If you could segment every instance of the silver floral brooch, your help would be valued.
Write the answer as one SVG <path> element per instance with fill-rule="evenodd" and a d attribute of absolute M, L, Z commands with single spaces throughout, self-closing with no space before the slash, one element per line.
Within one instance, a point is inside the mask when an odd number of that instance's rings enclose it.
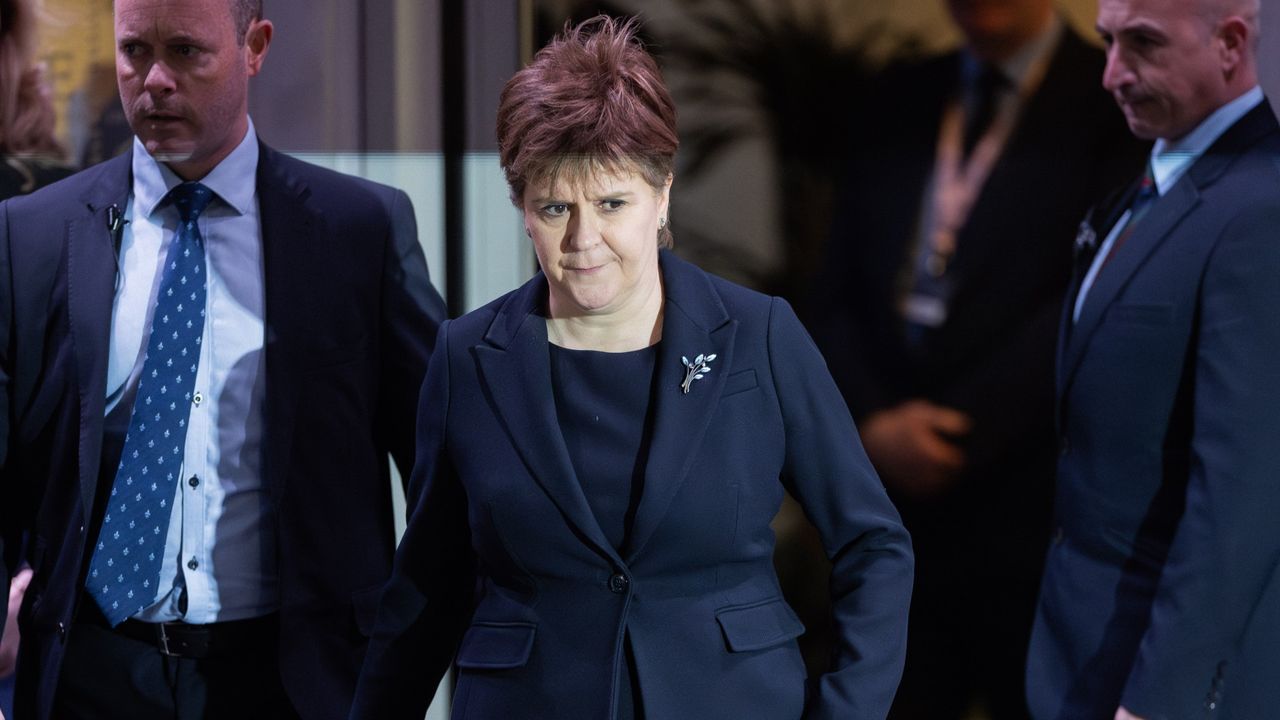
<path fill-rule="evenodd" d="M 692 382 L 702 378 L 711 371 L 709 364 L 717 358 L 716 354 L 704 355 L 699 354 L 691 363 L 687 357 L 682 356 L 682 362 L 686 368 L 686 374 L 681 386 L 683 393 L 688 395 Z"/>

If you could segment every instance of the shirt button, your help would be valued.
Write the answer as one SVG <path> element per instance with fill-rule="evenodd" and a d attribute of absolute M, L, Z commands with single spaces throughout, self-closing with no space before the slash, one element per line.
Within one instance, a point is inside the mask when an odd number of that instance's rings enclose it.
<path fill-rule="evenodd" d="M 200 391 L 196 391 L 193 397 L 193 401 L 196 406 L 198 406 L 202 403 L 203 399 L 203 395 Z"/>
<path fill-rule="evenodd" d="M 187 567 L 191 570 L 196 570 L 199 565 L 198 561 L 194 557 L 187 562 Z"/>
<path fill-rule="evenodd" d="M 188 483 L 190 487 L 195 488 L 200 484 L 200 481 L 196 475 L 194 475 L 189 478 Z"/>
<path fill-rule="evenodd" d="M 608 585 L 611 592 L 620 594 L 626 591 L 629 585 L 629 579 L 623 574 L 619 572 L 614 574 L 609 578 Z"/>

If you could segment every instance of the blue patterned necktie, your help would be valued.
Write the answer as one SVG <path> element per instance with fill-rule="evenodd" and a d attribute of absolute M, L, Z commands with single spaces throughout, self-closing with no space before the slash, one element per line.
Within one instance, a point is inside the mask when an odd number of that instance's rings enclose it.
<path fill-rule="evenodd" d="M 187 182 L 173 188 L 167 196 L 179 212 L 180 223 L 170 243 L 156 300 L 149 340 L 121 458 L 90 567 L 87 588 L 112 627 L 151 604 L 155 598 L 178 475 L 180 471 L 205 318 L 206 292 L 205 254 L 197 220 L 213 197 L 212 191 L 200 183 Z"/>

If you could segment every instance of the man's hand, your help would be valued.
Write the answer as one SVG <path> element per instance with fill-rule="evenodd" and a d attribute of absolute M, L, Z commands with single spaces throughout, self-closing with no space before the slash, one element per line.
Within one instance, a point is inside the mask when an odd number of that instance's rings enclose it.
<path fill-rule="evenodd" d="M 1123 707 L 1119 707 L 1116 712 L 1114 720 L 1143 720 L 1143 718 L 1132 714 Z"/>
<path fill-rule="evenodd" d="M 24 568 L 18 574 L 14 576 L 10 584 L 6 619 L 4 628 L 3 637 L 0 641 L 0 678 L 7 677 L 15 672 L 19 640 L 19 634 L 17 624 L 17 615 L 27 587 L 32 576 L 32 571 L 28 568 Z M 0 720 L 4 717 L 0 715 Z"/>
<path fill-rule="evenodd" d="M 964 452 L 955 443 L 970 431 L 971 421 L 964 413 L 922 400 L 910 400 L 895 407 L 877 412 L 865 418 L 860 427 L 861 438 L 870 458 L 888 487 L 913 498 L 923 499 L 935 496 L 948 487 L 965 464 Z"/>

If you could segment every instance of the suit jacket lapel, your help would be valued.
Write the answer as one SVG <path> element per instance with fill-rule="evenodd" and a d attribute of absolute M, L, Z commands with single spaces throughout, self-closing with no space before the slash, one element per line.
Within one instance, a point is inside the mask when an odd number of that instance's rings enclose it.
<path fill-rule="evenodd" d="M 550 497 L 568 522 L 588 544 L 617 565 L 620 558 L 603 533 L 583 493 L 558 424 L 553 392 L 545 320 L 539 310 L 548 291 L 545 277 L 540 274 L 510 296 L 492 323 L 485 337 L 486 343 L 474 347 L 482 383 L 513 444 L 536 481 Z"/>
<path fill-rule="evenodd" d="M 1072 275 L 1062 305 L 1055 357 L 1055 383 L 1059 392 L 1064 388 L 1067 371 L 1066 358 L 1072 338 L 1076 336 L 1074 309 L 1083 281 L 1105 237 L 1132 204 L 1138 192 L 1142 178 L 1140 177 L 1129 185 L 1112 192 L 1096 206 L 1090 208 L 1080 226 L 1075 242 Z"/>
<path fill-rule="evenodd" d="M 1134 230 L 1132 236 L 1098 274 L 1083 304 L 1079 318 L 1069 335 L 1069 341 L 1064 360 L 1064 388 L 1068 386 L 1087 346 L 1108 308 L 1116 299 L 1132 277 L 1156 248 L 1165 240 L 1186 214 L 1199 203 L 1199 191 L 1190 182 L 1178 182 L 1169 192 L 1158 199 Z"/>
<path fill-rule="evenodd" d="M 1201 193 L 1227 170 L 1235 160 L 1262 137 L 1278 130 L 1277 122 L 1269 104 L 1264 101 L 1229 128 L 1187 171 L 1180 181 L 1158 199 L 1127 241 L 1124 246 L 1097 276 L 1081 309 L 1079 320 L 1069 334 L 1066 350 L 1061 360 L 1061 391 L 1068 389 L 1092 336 L 1100 324 L 1107 309 L 1117 298 L 1137 271 L 1157 247 L 1172 234 L 1183 218 L 1199 205 Z"/>
<path fill-rule="evenodd" d="M 294 358 L 290 354 L 306 336 L 305 315 L 296 310 L 298 303 L 314 291 L 306 274 L 295 271 L 291 266 L 308 252 L 309 239 L 322 219 L 320 210 L 309 205 L 310 190 L 303 180 L 287 170 L 275 151 L 260 142 L 260 156 L 256 176 L 262 236 L 265 308 L 264 347 L 266 367 L 266 386 L 263 456 L 264 479 L 277 501 L 285 489 L 294 425 L 294 410 L 297 388 Z"/>
<path fill-rule="evenodd" d="M 85 212 L 67 219 L 67 283 L 69 326 L 76 360 L 80 413 L 79 477 L 83 512 L 86 526 L 90 521 L 99 479 L 105 404 L 107 366 L 117 265 L 113 236 L 108 228 L 107 210 L 112 204 L 125 209 L 130 195 L 132 151 L 102 165 L 98 180 L 84 197 Z"/>
<path fill-rule="evenodd" d="M 690 466 L 716 408 L 732 360 L 736 328 L 706 275 L 664 250 L 660 257 L 666 298 L 662 336 L 657 359 L 654 402 L 652 439 L 644 475 L 644 486 L 627 549 L 628 563 L 637 557 L 656 529 L 685 480 Z M 703 379 L 692 382 L 688 395 L 682 392 L 681 385 L 687 372 L 682 358 L 694 359 L 698 355 L 716 355 Z"/>

